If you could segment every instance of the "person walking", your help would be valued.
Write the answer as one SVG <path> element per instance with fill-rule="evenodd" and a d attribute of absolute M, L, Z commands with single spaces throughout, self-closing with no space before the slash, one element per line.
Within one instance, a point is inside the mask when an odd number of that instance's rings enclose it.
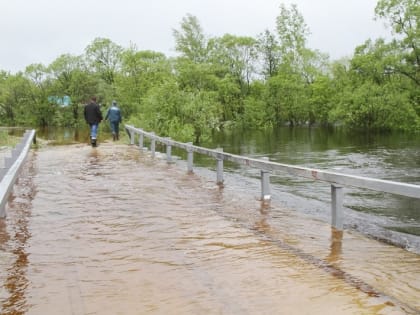
<path fill-rule="evenodd" d="M 87 123 L 89 124 L 90 128 L 90 138 L 92 147 L 96 147 L 97 145 L 97 136 L 98 132 L 99 124 L 103 119 L 102 113 L 101 113 L 99 105 L 96 102 L 96 97 L 92 97 L 90 103 L 84 106 L 84 116 Z"/>
<path fill-rule="evenodd" d="M 122 121 L 122 117 L 121 112 L 115 100 L 113 100 L 112 103 L 111 107 L 109 108 L 105 117 L 105 120 L 109 119 L 111 129 L 113 137 L 113 141 L 118 140 L 119 140 L 119 125 Z"/>

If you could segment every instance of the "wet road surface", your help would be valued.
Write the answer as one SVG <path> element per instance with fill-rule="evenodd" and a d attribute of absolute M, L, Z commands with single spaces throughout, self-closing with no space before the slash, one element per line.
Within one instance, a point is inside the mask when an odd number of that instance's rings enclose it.
<path fill-rule="evenodd" d="M 226 182 L 224 189 L 217 186 L 214 178 L 189 173 L 177 164 L 169 164 L 158 158 L 153 159 L 133 146 L 110 143 L 104 143 L 95 149 L 83 144 L 42 148 L 30 154 L 6 210 L 9 216 L 0 222 L 0 314 L 264 314 L 420 314 L 420 257 L 414 253 L 367 238 L 355 232 L 336 232 L 323 222 L 308 218 L 273 201 L 270 207 L 263 207 L 258 200 L 259 191 L 249 191 L 239 183 Z"/>

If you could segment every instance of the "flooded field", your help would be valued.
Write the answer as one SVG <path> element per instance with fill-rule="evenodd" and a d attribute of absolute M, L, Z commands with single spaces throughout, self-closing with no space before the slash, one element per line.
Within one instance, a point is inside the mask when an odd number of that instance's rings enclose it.
<path fill-rule="evenodd" d="M 258 198 L 260 192 L 228 178 L 224 188 L 217 186 L 214 179 L 198 173 L 189 174 L 179 164 L 168 164 L 159 158 L 151 159 L 147 153 L 123 144 L 105 143 L 94 149 L 84 144 L 40 148 L 29 156 L 20 179 L 6 209 L 8 217 L 0 222 L 0 314 L 268 314 L 420 314 L 420 255 L 370 239 L 353 231 L 338 232 L 322 221 L 285 207 L 275 200 L 269 207 L 262 206 Z"/>

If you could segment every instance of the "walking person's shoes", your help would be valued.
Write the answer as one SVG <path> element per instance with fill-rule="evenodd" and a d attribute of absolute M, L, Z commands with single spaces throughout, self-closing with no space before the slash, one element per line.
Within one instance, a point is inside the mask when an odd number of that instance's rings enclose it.
<path fill-rule="evenodd" d="M 96 138 L 92 138 L 91 141 L 92 148 L 93 147 L 97 147 L 97 143 Z"/>
<path fill-rule="evenodd" d="M 115 133 L 111 134 L 113 135 L 113 141 L 116 141 L 118 138 L 116 134 Z"/>

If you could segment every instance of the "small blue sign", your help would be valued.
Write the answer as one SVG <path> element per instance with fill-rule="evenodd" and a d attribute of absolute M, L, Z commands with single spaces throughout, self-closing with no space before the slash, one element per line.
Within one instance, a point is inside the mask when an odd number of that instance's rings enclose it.
<path fill-rule="evenodd" d="M 69 96 L 66 95 L 62 97 L 58 96 L 48 96 L 48 100 L 50 103 L 58 105 L 62 107 L 65 107 L 71 104 L 71 100 Z"/>
<path fill-rule="evenodd" d="M 65 95 L 63 98 L 62 102 L 62 106 L 67 106 L 71 104 L 71 100 L 69 96 Z"/>

